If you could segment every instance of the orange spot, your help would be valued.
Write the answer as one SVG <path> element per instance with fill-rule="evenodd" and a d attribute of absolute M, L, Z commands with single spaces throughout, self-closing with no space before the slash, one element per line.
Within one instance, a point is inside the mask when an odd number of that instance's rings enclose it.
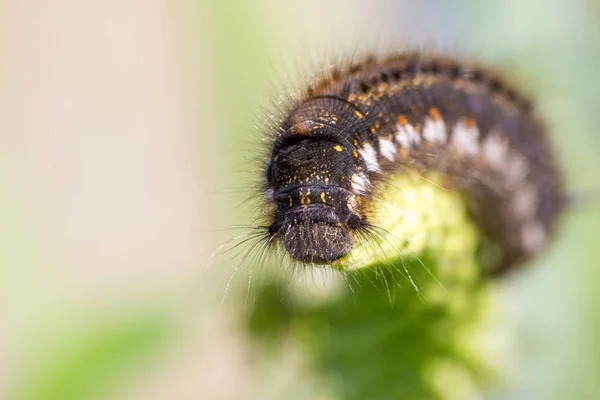
<path fill-rule="evenodd" d="M 407 118 L 404 115 L 400 115 L 398 118 L 398 123 L 404 126 L 404 124 L 405 126 L 408 122 Z"/>
<path fill-rule="evenodd" d="M 345 181 L 345 177 L 343 174 L 340 179 L 341 182 L 344 182 Z"/>
<path fill-rule="evenodd" d="M 476 122 L 474 118 L 470 117 L 469 117 L 465 119 L 465 126 L 468 128 L 474 128 L 476 126 Z"/>
<path fill-rule="evenodd" d="M 308 135 L 311 133 L 311 129 L 312 127 L 310 123 L 306 121 L 302 121 L 295 124 L 295 126 L 296 130 L 299 135 Z"/>
<path fill-rule="evenodd" d="M 370 128 L 370 132 L 374 134 L 376 132 L 376 128 L 375 127 L 371 127 L 373 128 Z"/>
<path fill-rule="evenodd" d="M 355 146 L 358 146 L 359 144 L 357 140 L 355 139 L 354 138 L 353 142 Z"/>
<path fill-rule="evenodd" d="M 439 110 L 435 107 L 431 107 L 429 110 L 429 115 L 432 119 L 437 120 L 439 120 L 441 117 Z"/>
<path fill-rule="evenodd" d="M 353 150 L 353 154 L 355 158 L 358 158 L 359 156 L 356 150 Z"/>
<path fill-rule="evenodd" d="M 336 151 L 341 152 L 343 151 L 343 147 L 340 145 L 335 145 L 334 148 Z"/>

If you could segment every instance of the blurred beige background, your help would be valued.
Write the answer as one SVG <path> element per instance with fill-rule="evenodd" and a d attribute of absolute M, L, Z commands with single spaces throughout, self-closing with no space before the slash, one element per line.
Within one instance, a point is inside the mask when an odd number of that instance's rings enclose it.
<path fill-rule="evenodd" d="M 0 245 L 2 301 L 0 323 L 2 327 L 0 388 L 10 388 L 18 371 L 28 370 L 32 349 L 44 350 L 49 340 L 44 334 L 60 336 L 62 322 L 66 331 L 104 309 L 127 315 L 157 293 L 175 292 L 198 264 L 204 248 L 196 230 L 208 226 L 209 213 L 202 212 L 199 190 L 213 179 L 205 157 L 210 149 L 210 122 L 197 115 L 203 100 L 197 96 L 201 43 L 192 41 L 186 3 L 169 1 L 42 1 L 5 1 L 0 8 L 0 218 L 3 226 Z M 198 370 L 206 361 L 206 354 L 194 354 L 183 374 L 163 370 L 163 394 L 152 392 L 124 398 L 192 398 L 213 385 L 206 369 Z M 224 361 L 216 359 L 210 369 Z"/>

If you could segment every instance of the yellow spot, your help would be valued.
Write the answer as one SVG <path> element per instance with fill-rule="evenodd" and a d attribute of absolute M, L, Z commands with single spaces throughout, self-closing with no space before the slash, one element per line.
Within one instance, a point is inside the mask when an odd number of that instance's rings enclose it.
<path fill-rule="evenodd" d="M 359 205 L 356 196 L 352 195 L 348 200 L 347 205 L 348 209 L 354 213 L 358 214 L 359 213 L 358 208 Z"/>
<path fill-rule="evenodd" d="M 341 152 L 343 151 L 343 147 L 340 145 L 335 145 L 334 148 L 336 151 Z"/>
<path fill-rule="evenodd" d="M 293 205 L 293 200 L 291 196 L 288 196 L 289 202 L 289 206 L 292 207 Z"/>
<path fill-rule="evenodd" d="M 359 144 L 357 140 L 355 139 L 353 139 L 353 142 L 355 146 L 358 146 Z"/>
<path fill-rule="evenodd" d="M 360 111 L 356 110 L 355 113 L 355 114 L 358 118 L 363 119 L 364 117 L 364 116 Z"/>
<path fill-rule="evenodd" d="M 358 158 L 359 156 L 356 150 L 353 150 L 353 154 L 355 158 Z"/>
<path fill-rule="evenodd" d="M 325 203 L 326 203 L 325 192 L 321 192 L 320 197 L 322 202 Z"/>

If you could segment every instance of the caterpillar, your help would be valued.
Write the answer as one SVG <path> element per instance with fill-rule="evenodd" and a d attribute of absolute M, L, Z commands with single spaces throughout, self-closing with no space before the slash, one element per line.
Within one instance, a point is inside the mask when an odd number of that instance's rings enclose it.
<path fill-rule="evenodd" d="M 444 186 L 464 194 L 470 214 L 481 232 L 499 246 L 501 254 L 493 267 L 493 272 L 502 272 L 525 263 L 541 251 L 554 232 L 557 219 L 568 202 L 545 125 L 530 101 L 492 69 L 454 57 L 412 52 L 370 57 L 343 68 L 334 67 L 309 84 L 275 129 L 269 144 L 269 155 L 264 167 L 262 190 L 266 195 L 269 243 L 278 243 L 292 259 L 309 264 L 339 265 L 352 251 L 359 239 L 375 228 L 370 218 L 373 202 L 389 176 L 415 171 L 421 174 L 436 172 L 444 176 Z"/>

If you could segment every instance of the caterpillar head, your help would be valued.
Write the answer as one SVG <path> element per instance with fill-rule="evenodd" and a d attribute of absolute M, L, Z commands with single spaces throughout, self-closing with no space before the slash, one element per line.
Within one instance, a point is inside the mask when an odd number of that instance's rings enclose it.
<path fill-rule="evenodd" d="M 351 251 L 355 242 L 355 230 L 362 226 L 360 207 L 352 190 L 352 183 L 345 177 L 351 174 L 355 162 L 351 154 L 340 150 L 340 145 L 327 140 L 301 140 L 279 148 L 267 172 L 267 180 L 272 186 L 276 208 L 274 220 L 270 227 L 270 234 L 281 241 L 290 256 L 303 262 L 314 263 L 330 263 L 343 257 Z"/>

